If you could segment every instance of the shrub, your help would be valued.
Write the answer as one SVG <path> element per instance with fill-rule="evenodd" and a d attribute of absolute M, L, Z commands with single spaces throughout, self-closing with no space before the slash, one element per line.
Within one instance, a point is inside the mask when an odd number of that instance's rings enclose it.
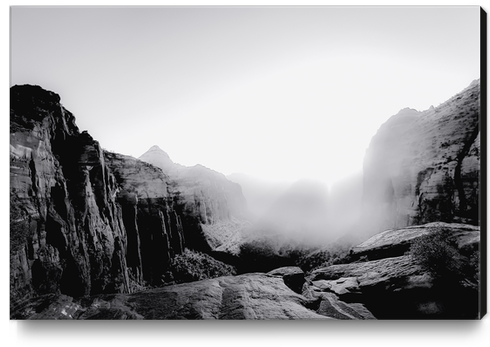
<path fill-rule="evenodd" d="M 284 257 L 279 254 L 279 250 L 266 240 L 252 240 L 254 241 L 247 242 L 240 245 L 240 251 L 239 255 L 240 259 L 239 273 L 252 272 L 267 272 L 280 267 L 293 264 L 287 262 Z"/>
<path fill-rule="evenodd" d="M 319 268 L 326 267 L 332 265 L 346 263 L 347 249 L 341 247 L 337 245 L 332 245 L 327 249 L 319 250 L 305 254 L 300 258 L 298 264 L 305 272 L 309 272 Z"/>
<path fill-rule="evenodd" d="M 221 262 L 206 254 L 199 252 L 185 249 L 183 253 L 175 256 L 175 257 L 171 262 L 169 272 L 166 276 L 166 281 L 172 280 L 178 283 L 188 282 L 236 274 L 235 268 L 230 265 Z"/>
<path fill-rule="evenodd" d="M 465 265 L 465 260 L 460 253 L 455 243 L 450 238 L 448 232 L 441 228 L 432 229 L 430 234 L 420 237 L 413 242 L 410 249 L 410 254 L 414 262 L 420 265 L 422 269 L 430 273 L 434 279 L 443 280 L 459 279 L 462 273 L 462 270 Z"/>

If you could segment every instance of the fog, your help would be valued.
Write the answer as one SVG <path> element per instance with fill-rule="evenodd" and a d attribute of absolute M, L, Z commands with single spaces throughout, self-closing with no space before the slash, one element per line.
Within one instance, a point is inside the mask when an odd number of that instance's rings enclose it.
<path fill-rule="evenodd" d="M 256 230 L 310 243 L 328 243 L 356 233 L 368 219 L 359 220 L 362 189 L 360 174 L 369 143 L 381 124 L 405 106 L 423 110 L 442 102 L 468 85 L 480 72 L 479 7 L 343 7 L 315 6 L 307 7 L 22 7 L 11 8 L 10 84 L 36 84 L 60 94 L 63 105 L 75 115 L 80 130 L 86 130 L 108 150 L 137 157 L 156 144 L 169 153 L 177 163 L 188 166 L 200 164 L 226 175 L 240 173 L 251 176 L 251 180 L 238 179 L 253 215 Z"/>
<path fill-rule="evenodd" d="M 229 180 L 239 183 L 242 187 L 243 194 L 247 200 L 253 223 L 248 238 L 266 238 L 275 242 L 278 246 L 286 245 L 316 248 L 321 248 L 333 244 L 340 244 L 347 245 L 359 239 L 358 230 L 362 228 L 362 172 L 344 178 L 344 179 L 329 187 L 320 181 L 304 179 L 292 183 L 268 181 L 261 180 L 248 175 L 235 174 L 228 176 Z"/>

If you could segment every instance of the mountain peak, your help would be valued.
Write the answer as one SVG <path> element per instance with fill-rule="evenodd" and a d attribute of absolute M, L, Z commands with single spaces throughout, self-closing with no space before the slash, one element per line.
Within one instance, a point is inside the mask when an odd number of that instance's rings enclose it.
<path fill-rule="evenodd" d="M 397 113 L 397 116 L 416 116 L 420 114 L 420 112 L 412 108 L 406 107 L 402 109 Z"/>
<path fill-rule="evenodd" d="M 164 151 L 157 145 L 153 145 L 147 152 L 147 153 L 150 152 L 159 152 L 163 153 L 168 156 L 168 154 Z"/>
<path fill-rule="evenodd" d="M 161 168 L 166 172 L 174 166 L 174 164 L 167 153 L 161 149 L 158 145 L 153 145 L 149 150 L 139 157 L 139 159 Z"/>
<path fill-rule="evenodd" d="M 152 155 L 157 155 L 162 156 L 162 155 L 170 159 L 168 154 L 157 145 L 153 145 L 150 149 L 141 156 L 142 157 L 148 154 L 152 153 Z"/>

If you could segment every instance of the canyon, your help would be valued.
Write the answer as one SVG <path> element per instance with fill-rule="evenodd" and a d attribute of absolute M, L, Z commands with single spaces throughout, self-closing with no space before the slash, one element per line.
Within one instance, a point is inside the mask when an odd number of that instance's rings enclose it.
<path fill-rule="evenodd" d="M 405 108 L 381 126 L 368 148 L 364 164 L 362 200 L 362 214 L 352 227 L 354 247 L 335 263 L 325 263 L 306 271 L 293 264 L 270 271 L 223 275 L 179 284 L 172 274 L 174 261 L 188 252 L 235 264 L 240 261 L 240 246 L 250 225 L 250 211 L 240 185 L 229 180 L 222 174 L 200 165 L 188 167 L 173 163 L 167 153 L 154 145 L 138 159 L 107 151 L 86 131 L 80 132 L 73 114 L 63 107 L 59 94 L 32 85 L 12 86 L 10 92 L 10 285 L 11 319 L 348 319 L 447 318 L 474 319 L 482 316 L 479 306 L 481 292 L 474 262 L 480 252 L 480 82 L 475 80 L 469 87 L 439 106 L 422 112 Z M 413 260 L 411 245 L 426 236 L 443 230 L 465 264 L 472 264 L 472 274 L 442 286 L 435 275 Z M 310 219 L 309 199 L 315 196 L 314 206 L 330 207 L 326 198 L 313 186 L 313 193 L 298 200 L 293 188 L 283 201 L 288 215 L 282 215 L 281 199 L 271 210 L 276 214 L 274 221 L 283 219 L 280 228 L 291 224 L 286 217 L 296 213 L 302 218 Z M 305 220 L 322 227 L 327 221 Z M 449 287 L 452 295 L 441 295 Z"/>
<path fill-rule="evenodd" d="M 160 169 L 143 161 L 131 157 L 105 151 L 87 132 L 80 132 L 76 125 L 74 116 L 61 105 L 59 96 L 40 87 L 27 85 L 11 87 L 11 123 L 10 146 L 11 171 L 10 180 L 11 296 L 13 300 L 23 297 L 59 291 L 67 295 L 76 296 L 106 293 L 129 293 L 132 285 L 162 285 L 162 277 L 168 269 L 170 259 L 187 248 L 209 252 L 212 248 L 201 225 L 225 220 L 232 215 L 227 204 L 214 203 L 213 197 L 204 193 L 196 196 L 191 189 L 176 191 L 174 182 Z"/>

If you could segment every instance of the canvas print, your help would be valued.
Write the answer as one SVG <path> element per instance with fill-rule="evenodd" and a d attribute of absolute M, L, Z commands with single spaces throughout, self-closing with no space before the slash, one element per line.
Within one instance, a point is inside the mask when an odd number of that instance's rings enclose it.
<path fill-rule="evenodd" d="M 114 320 L 131 319 L 154 320 L 284 320 L 481 319 L 486 312 L 484 182 L 486 96 L 485 61 L 486 14 L 479 6 L 393 7 L 278 6 L 46 7 L 12 6 L 10 14 L 10 320 Z"/>

